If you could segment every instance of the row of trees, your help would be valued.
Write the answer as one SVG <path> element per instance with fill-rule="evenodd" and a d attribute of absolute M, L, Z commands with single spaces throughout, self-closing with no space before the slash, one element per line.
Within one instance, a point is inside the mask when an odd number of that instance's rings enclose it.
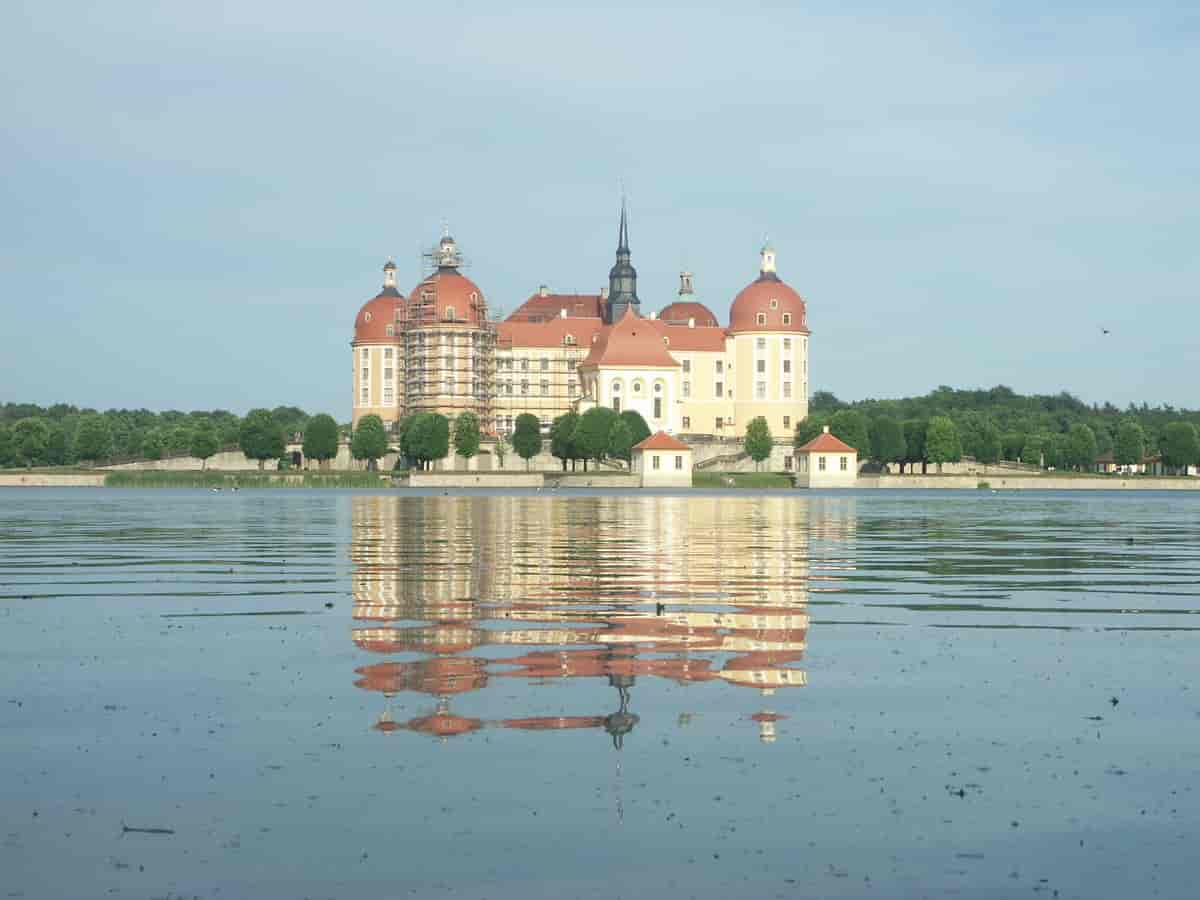
<path fill-rule="evenodd" d="M 844 407 L 830 415 L 812 414 L 796 428 L 794 441 L 796 448 L 820 434 L 827 425 L 832 433 L 859 451 L 860 458 L 882 464 L 895 463 L 903 473 L 905 466 L 936 464 L 955 462 L 968 455 L 985 464 L 1005 459 L 1056 469 L 1089 470 L 1099 457 L 1111 452 L 1116 465 L 1137 465 L 1145 459 L 1149 440 L 1139 421 L 1129 416 L 1117 423 L 1114 437 L 1106 430 L 1098 434 L 1087 423 L 1070 422 L 1065 433 L 1047 431 L 1030 433 L 1002 432 L 993 421 L 971 415 L 958 420 L 946 415 L 900 421 L 888 415 L 869 416 L 859 409 Z M 1166 423 L 1157 442 L 1164 466 L 1181 471 L 1190 465 L 1200 465 L 1200 430 L 1188 420 Z"/>

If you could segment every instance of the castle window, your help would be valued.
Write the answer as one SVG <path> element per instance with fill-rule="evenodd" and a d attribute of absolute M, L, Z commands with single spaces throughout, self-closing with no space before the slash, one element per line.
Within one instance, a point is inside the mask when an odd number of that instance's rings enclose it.
<path fill-rule="evenodd" d="M 723 417 L 715 417 L 715 429 L 719 431 L 723 428 L 724 422 Z"/>
<path fill-rule="evenodd" d="M 520 371 L 528 371 L 529 367 L 529 360 L 526 358 L 522 358 L 520 361 Z"/>
<path fill-rule="evenodd" d="M 364 384 L 362 387 L 360 397 L 360 405 L 366 406 L 368 402 L 368 387 Z"/>
<path fill-rule="evenodd" d="M 792 456 L 788 455 L 784 457 L 784 467 L 786 471 L 791 471 L 793 468 L 793 461 Z"/>
<path fill-rule="evenodd" d="M 455 308 L 449 306 L 445 308 L 444 315 L 444 320 L 450 322 L 455 321 Z"/>
<path fill-rule="evenodd" d="M 363 367 L 361 371 L 361 380 L 365 383 L 369 378 L 369 370 L 367 367 Z"/>
<path fill-rule="evenodd" d="M 385 348 L 384 353 L 384 359 L 390 361 L 393 356 L 393 352 L 392 348 Z"/>
<path fill-rule="evenodd" d="M 772 297 L 769 304 L 771 309 L 774 310 L 778 308 L 778 300 L 773 298 Z"/>
<path fill-rule="evenodd" d="M 368 349 L 364 348 L 361 352 L 361 356 L 364 363 L 366 363 L 369 357 L 369 353 Z"/>
<path fill-rule="evenodd" d="M 392 405 L 394 400 L 392 385 L 385 385 L 383 399 L 385 405 Z"/>
<path fill-rule="evenodd" d="M 621 398 L 618 396 L 614 396 L 612 399 L 612 408 L 615 412 L 620 413 L 621 409 Z"/>
<path fill-rule="evenodd" d="M 639 381 L 634 381 L 633 387 L 634 393 L 640 393 L 642 388 L 642 383 Z"/>
<path fill-rule="evenodd" d="M 549 386 L 550 384 L 548 380 L 543 379 L 540 384 L 541 392 L 541 396 L 545 397 L 549 396 L 550 392 Z"/>
<path fill-rule="evenodd" d="M 763 400 L 761 399 L 766 399 L 766 381 L 758 381 L 756 384 L 756 399 Z"/>
<path fill-rule="evenodd" d="M 541 365 L 541 371 L 549 371 L 550 361 L 548 357 L 543 356 L 540 361 Z"/>
<path fill-rule="evenodd" d="M 364 322 L 369 323 L 372 321 L 372 313 L 368 311 L 364 313 Z"/>
<path fill-rule="evenodd" d="M 791 360 L 785 359 L 783 362 L 783 374 L 791 374 Z"/>
<path fill-rule="evenodd" d="M 657 394 L 662 394 L 663 386 L 661 382 L 656 382 L 654 386 L 654 392 Z"/>
<path fill-rule="evenodd" d="M 384 370 L 384 377 L 385 381 L 391 381 L 393 377 L 393 368 L 387 366 Z"/>
<path fill-rule="evenodd" d="M 783 338 L 783 348 L 785 352 L 790 352 L 792 348 L 792 342 L 791 338 Z M 788 324 L 790 320 L 790 314 L 785 314 L 785 320 L 784 324 Z"/>
<path fill-rule="evenodd" d="M 716 360 L 714 363 L 714 370 L 716 374 L 723 374 L 723 360 Z"/>
<path fill-rule="evenodd" d="M 766 370 L 766 361 L 762 359 L 756 360 L 756 371 L 760 374 L 765 374 Z"/>
<path fill-rule="evenodd" d="M 756 315 L 756 324 L 761 326 L 766 324 L 766 314 L 761 312 Z"/>
<path fill-rule="evenodd" d="M 682 417 L 681 427 L 684 429 L 690 429 L 690 417 L 684 416 L 686 417 Z"/>
<path fill-rule="evenodd" d="M 790 416 L 783 416 L 783 427 L 786 429 L 790 428 Z"/>
<path fill-rule="evenodd" d="M 784 313 L 782 317 L 782 321 L 783 325 L 787 326 L 791 324 L 791 320 L 792 318 L 791 313 Z"/>
<path fill-rule="evenodd" d="M 784 399 L 791 399 L 792 393 L 792 383 L 789 381 L 785 381 L 783 384 L 783 393 L 782 395 Z"/>
<path fill-rule="evenodd" d="M 568 346 L 573 346 L 576 344 L 576 340 L 574 336 L 568 333 L 564 338 L 564 344 Z"/>
<path fill-rule="evenodd" d="M 662 419 L 662 397 L 654 397 L 654 404 L 653 419 Z"/>
<path fill-rule="evenodd" d="M 723 395 L 723 382 L 717 381 L 714 386 L 714 394 L 716 398 L 721 398 Z"/>
<path fill-rule="evenodd" d="M 391 324 L 387 324 L 385 330 L 386 336 L 394 336 L 394 326 Z"/>
<path fill-rule="evenodd" d="M 761 351 L 766 349 L 766 338 L 761 337 L 756 339 L 756 349 Z"/>
<path fill-rule="evenodd" d="M 683 457 L 680 455 L 675 455 L 675 470 L 683 470 Z"/>
<path fill-rule="evenodd" d="M 682 373 L 690 373 L 691 369 L 691 362 L 688 358 L 681 361 Z"/>
<path fill-rule="evenodd" d="M 689 398 L 691 394 L 691 388 L 690 381 L 683 381 L 681 387 L 681 396 L 684 398 Z"/>
<path fill-rule="evenodd" d="M 527 396 L 529 391 L 529 384 L 528 380 L 521 380 L 520 392 L 522 396 Z"/>

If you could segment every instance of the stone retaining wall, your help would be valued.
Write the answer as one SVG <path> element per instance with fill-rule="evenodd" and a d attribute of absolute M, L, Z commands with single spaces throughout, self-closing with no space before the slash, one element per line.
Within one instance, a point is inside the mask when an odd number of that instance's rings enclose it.
<path fill-rule="evenodd" d="M 408 486 L 420 488 L 463 488 L 467 487 L 520 488 L 543 487 L 545 477 L 540 473 L 511 472 L 479 474 L 467 472 L 412 472 L 408 479 Z"/>
<path fill-rule="evenodd" d="M 991 489 L 1002 490 L 1200 490 L 1200 478 L 1167 478 L 1107 476 L 1088 477 L 1022 476 L 1000 475 L 994 472 L 987 475 L 899 476 L 888 475 L 876 476 L 859 476 L 856 487 L 872 489 L 978 489 L 981 482 L 986 482 Z"/>
<path fill-rule="evenodd" d="M 105 476 L 103 473 L 92 474 L 66 473 L 61 474 L 43 473 L 0 473 L 0 487 L 104 487 Z"/>

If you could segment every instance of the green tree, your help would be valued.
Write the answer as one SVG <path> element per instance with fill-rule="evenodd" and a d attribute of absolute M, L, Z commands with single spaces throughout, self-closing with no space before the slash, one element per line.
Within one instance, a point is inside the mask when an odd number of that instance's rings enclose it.
<path fill-rule="evenodd" d="M 80 459 L 93 463 L 111 456 L 113 448 L 112 432 L 108 422 L 103 416 L 93 414 L 82 417 L 76 430 L 74 444 L 76 453 Z"/>
<path fill-rule="evenodd" d="M 160 428 L 152 428 L 145 433 L 142 440 L 142 455 L 149 460 L 158 460 L 163 457 L 165 450 L 165 441 Z"/>
<path fill-rule="evenodd" d="M 1140 465 L 1145 455 L 1145 439 L 1143 431 L 1138 422 L 1132 419 L 1125 419 L 1119 424 L 1113 450 L 1114 460 L 1117 465 L 1126 466 Z"/>
<path fill-rule="evenodd" d="M 529 461 L 542 450 L 542 439 L 540 429 L 540 422 L 537 416 L 529 413 L 519 414 L 514 423 L 514 429 L 512 441 L 514 452 L 526 462 L 526 469 L 529 470 Z"/>
<path fill-rule="evenodd" d="M 352 456 L 356 459 L 367 461 L 367 470 L 376 472 L 378 459 L 388 453 L 388 436 L 381 418 L 377 415 L 366 415 L 359 419 L 358 426 L 352 435 L 350 448 Z"/>
<path fill-rule="evenodd" d="M 17 421 L 13 429 L 13 437 L 17 459 L 27 467 L 32 467 L 35 462 L 40 462 L 46 451 L 49 434 L 49 429 L 45 421 L 39 417 L 27 417 Z"/>
<path fill-rule="evenodd" d="M 927 461 L 926 456 L 926 437 L 928 422 L 922 419 L 911 419 L 905 421 L 903 425 L 906 449 L 904 462 L 914 466 L 918 463 L 922 463 L 922 470 L 924 474 Z M 900 470 L 903 474 L 903 464 Z"/>
<path fill-rule="evenodd" d="M 44 461 L 50 465 L 66 465 L 79 455 L 73 452 L 73 439 L 64 423 L 48 423 L 48 435 Z M 111 447 L 109 452 L 98 458 L 105 458 L 111 454 Z"/>
<path fill-rule="evenodd" d="M 1165 427 L 1160 445 L 1163 464 L 1180 472 L 1185 472 L 1188 465 L 1196 464 L 1200 457 L 1200 439 L 1195 426 L 1189 422 L 1173 422 Z"/>
<path fill-rule="evenodd" d="M 1070 428 L 1066 436 L 1064 464 L 1071 468 L 1082 471 L 1091 467 L 1095 461 L 1097 450 L 1095 436 L 1090 427 L 1082 423 L 1074 423 Z"/>
<path fill-rule="evenodd" d="M 1017 431 L 1010 431 L 1004 433 L 1001 438 L 1001 454 L 1003 459 L 1015 462 L 1020 460 L 1026 437 L 1024 433 Z"/>
<path fill-rule="evenodd" d="M 471 412 L 463 412 L 455 419 L 453 439 L 456 454 L 468 460 L 479 453 L 481 436 L 479 419 L 477 415 Z"/>
<path fill-rule="evenodd" d="M 260 408 L 251 410 L 242 422 L 239 430 L 238 439 L 239 446 L 248 459 L 257 460 L 259 470 L 263 470 L 266 459 L 277 459 L 285 453 L 286 445 L 283 428 L 277 423 L 270 410 Z M 172 449 L 172 441 L 169 435 L 167 441 L 168 449 Z"/>
<path fill-rule="evenodd" d="M 756 470 L 761 471 L 761 463 L 770 457 L 773 447 L 773 439 L 766 418 L 760 416 L 753 419 L 747 424 L 744 442 L 745 451 L 754 461 L 756 465 Z"/>
<path fill-rule="evenodd" d="M 868 423 L 865 414 L 855 409 L 842 409 L 835 413 L 829 421 L 830 432 L 853 448 L 857 450 L 860 458 L 867 459 L 872 457 Z"/>
<path fill-rule="evenodd" d="M 827 417 L 809 415 L 799 422 L 796 427 L 793 439 L 793 447 L 797 449 L 814 439 L 822 433 L 825 426 L 829 425 Z"/>
<path fill-rule="evenodd" d="M 1045 434 L 1028 434 L 1025 438 L 1020 455 L 1020 461 L 1027 464 L 1041 466 L 1043 462 L 1043 455 L 1045 447 Z"/>
<path fill-rule="evenodd" d="M 629 427 L 631 440 L 631 445 L 635 445 L 651 436 L 651 430 L 641 414 L 637 410 L 631 409 L 627 409 L 620 414 L 620 418 L 624 420 Z"/>
<path fill-rule="evenodd" d="M 336 458 L 339 447 L 339 428 L 332 416 L 322 413 L 309 418 L 303 431 L 302 451 L 304 458 L 317 460 L 320 468 L 327 468 L 328 461 Z"/>
<path fill-rule="evenodd" d="M 895 419 L 890 416 L 879 416 L 870 422 L 870 442 L 874 461 L 881 463 L 903 463 L 906 457 L 906 444 L 903 426 Z"/>
<path fill-rule="evenodd" d="M 569 459 L 573 463 L 579 457 L 573 440 L 579 421 L 579 415 L 572 410 L 553 419 L 550 431 L 550 454 L 560 460 L 564 473 Z"/>
<path fill-rule="evenodd" d="M 1059 469 L 1065 465 L 1065 435 L 1047 432 L 1042 435 L 1042 450 L 1043 464 L 1046 469 Z"/>
<path fill-rule="evenodd" d="M 925 445 L 926 457 L 929 462 L 937 465 L 940 474 L 944 463 L 958 461 L 961 457 L 961 447 L 956 426 L 950 418 L 945 416 L 934 416 L 929 421 L 927 428 Z"/>
<path fill-rule="evenodd" d="M 182 423 L 171 426 L 165 430 L 166 449 L 170 455 L 179 455 L 190 453 L 192 438 L 192 428 L 186 424 Z M 273 456 L 281 455 L 282 449 L 279 454 L 273 454 Z"/>
<path fill-rule="evenodd" d="M 16 452 L 12 432 L 9 426 L 0 421 L 0 468 L 10 467 L 16 462 Z"/>
<path fill-rule="evenodd" d="M 190 449 L 191 456 L 202 460 L 202 470 L 206 469 L 207 459 L 213 456 L 219 448 L 217 432 L 213 424 L 207 420 L 202 420 L 192 430 L 192 437 Z"/>
<path fill-rule="evenodd" d="M 586 460 L 591 459 L 598 462 L 603 459 L 608 449 L 608 438 L 613 422 L 619 416 L 610 407 L 597 406 L 588 410 L 581 416 L 574 438 L 575 445 L 580 455 L 585 461 L 586 472 Z"/>
<path fill-rule="evenodd" d="M 977 461 L 986 464 L 996 463 L 1001 458 L 1002 448 L 1002 440 L 1000 430 L 991 419 L 986 419 L 979 429 L 974 455 Z"/>
<path fill-rule="evenodd" d="M 606 452 L 609 456 L 631 462 L 631 450 L 633 443 L 630 426 L 622 416 L 615 416 L 609 430 Z"/>

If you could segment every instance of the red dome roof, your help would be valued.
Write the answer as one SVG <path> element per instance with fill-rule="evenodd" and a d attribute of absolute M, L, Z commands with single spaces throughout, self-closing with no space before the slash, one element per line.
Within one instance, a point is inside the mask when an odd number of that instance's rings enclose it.
<path fill-rule="evenodd" d="M 806 304 L 798 293 L 772 273 L 764 273 L 736 296 L 731 306 L 729 332 L 734 333 L 740 332 L 771 331 L 809 333 L 806 322 Z M 764 317 L 760 324 L 760 314 Z"/>
<path fill-rule="evenodd" d="M 484 298 L 477 285 L 453 268 L 443 267 L 419 283 L 409 295 L 408 312 L 413 324 L 431 325 L 437 323 L 452 322 L 477 326 L 484 324 L 485 311 Z"/>
<path fill-rule="evenodd" d="M 693 319 L 695 327 L 719 327 L 718 321 L 714 314 L 705 306 L 699 302 L 689 301 L 678 301 L 670 304 L 661 311 L 658 318 L 665 323 L 686 325 Z"/>
<path fill-rule="evenodd" d="M 387 333 L 387 326 L 397 324 L 398 316 L 403 313 L 404 299 L 394 288 L 385 288 L 382 292 L 361 307 L 355 319 L 354 334 L 354 343 L 379 342 L 390 342 L 395 339 Z"/>

